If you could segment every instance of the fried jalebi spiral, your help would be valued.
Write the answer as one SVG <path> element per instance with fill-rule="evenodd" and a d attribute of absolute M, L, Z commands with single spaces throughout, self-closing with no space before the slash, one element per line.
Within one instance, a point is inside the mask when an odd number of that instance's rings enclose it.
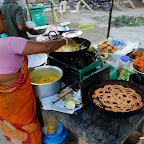
<path fill-rule="evenodd" d="M 142 98 L 134 89 L 125 87 L 120 85 L 106 85 L 102 88 L 97 88 L 99 89 L 95 90 L 93 96 L 92 94 L 92 98 L 96 98 L 100 100 L 103 104 L 105 106 L 105 110 L 109 111 L 118 112 L 123 112 L 121 113 L 135 111 L 143 107 L 144 105 L 143 101 L 142 103 Z M 103 107 L 100 102 L 99 102 L 95 99 L 93 99 L 93 103 L 97 106 L 101 108 L 103 108 Z"/>

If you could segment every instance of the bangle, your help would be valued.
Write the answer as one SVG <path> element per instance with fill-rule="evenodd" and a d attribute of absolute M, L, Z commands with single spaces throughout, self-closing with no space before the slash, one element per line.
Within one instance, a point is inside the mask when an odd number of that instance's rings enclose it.
<path fill-rule="evenodd" d="M 60 39 L 67 41 L 66 42 L 65 46 L 66 45 L 68 45 L 68 40 L 64 37 Z"/>

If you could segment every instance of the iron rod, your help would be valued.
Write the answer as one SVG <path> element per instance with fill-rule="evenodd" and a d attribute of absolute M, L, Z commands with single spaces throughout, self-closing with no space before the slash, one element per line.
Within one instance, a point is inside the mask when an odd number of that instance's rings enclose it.
<path fill-rule="evenodd" d="M 114 2 L 114 0 L 112 0 L 112 4 L 110 9 L 109 16 L 108 28 L 107 35 L 107 39 L 109 36 L 111 23 L 112 10 Z"/>

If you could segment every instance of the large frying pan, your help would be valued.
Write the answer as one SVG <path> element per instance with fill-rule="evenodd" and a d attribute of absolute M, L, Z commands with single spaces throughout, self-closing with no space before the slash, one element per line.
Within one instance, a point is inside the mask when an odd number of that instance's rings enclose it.
<path fill-rule="evenodd" d="M 111 85 L 115 84 L 122 85 L 122 86 L 131 88 L 135 90 L 142 98 L 142 99 L 144 103 L 144 93 L 143 89 L 142 89 L 135 84 L 128 81 L 116 80 L 107 80 L 103 81 L 92 86 L 89 90 L 89 97 L 92 104 L 101 112 L 103 112 L 109 115 L 109 114 L 113 116 L 128 116 L 133 115 L 137 113 L 143 109 L 143 107 L 135 111 L 127 112 L 121 113 L 123 112 L 118 112 L 108 111 L 103 108 L 101 108 L 97 106 L 93 103 L 93 100 L 92 95 L 93 95 L 95 90 L 109 84 Z"/>
<path fill-rule="evenodd" d="M 48 55 L 52 56 L 56 58 L 59 57 L 63 58 L 64 57 L 70 57 L 68 58 L 78 57 L 79 55 L 79 54 L 87 52 L 87 51 L 90 46 L 91 42 L 89 40 L 82 38 L 74 37 L 76 38 L 72 38 L 76 43 L 81 44 L 79 48 L 80 50 L 79 51 L 67 52 L 53 52 Z M 81 46 L 83 45 L 87 48 L 81 50 Z"/>

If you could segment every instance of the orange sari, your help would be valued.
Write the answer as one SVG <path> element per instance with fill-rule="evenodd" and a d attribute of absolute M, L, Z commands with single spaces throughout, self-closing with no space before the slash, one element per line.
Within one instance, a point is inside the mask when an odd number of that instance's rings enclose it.
<path fill-rule="evenodd" d="M 18 144 L 16 143 L 23 144 L 41 144 L 42 142 L 42 133 L 40 125 L 36 117 L 36 105 L 35 98 L 31 84 L 31 80 L 29 74 L 27 64 L 28 66 L 28 61 L 26 56 L 18 78 L 14 85 L 9 87 L 4 86 L 0 86 L 0 127 L 2 130 L 6 138 L 10 144 Z"/>

